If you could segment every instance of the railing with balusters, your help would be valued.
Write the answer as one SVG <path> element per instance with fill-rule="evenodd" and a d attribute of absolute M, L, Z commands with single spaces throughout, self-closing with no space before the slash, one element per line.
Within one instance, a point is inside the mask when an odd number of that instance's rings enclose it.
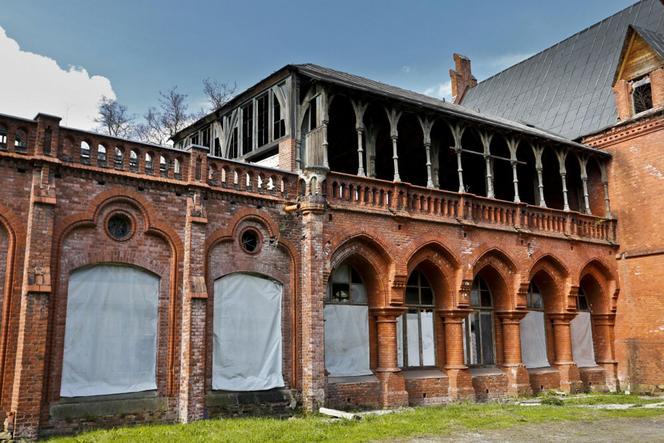
<path fill-rule="evenodd" d="M 417 186 L 405 183 L 398 183 L 334 172 L 327 176 L 327 200 L 335 207 L 372 209 L 414 217 L 423 217 L 433 220 L 447 220 L 458 223 L 469 223 L 489 227 L 499 227 L 517 230 L 557 234 L 595 240 L 616 242 L 615 220 L 595 216 L 492 199 L 471 194 L 463 194 Z"/>

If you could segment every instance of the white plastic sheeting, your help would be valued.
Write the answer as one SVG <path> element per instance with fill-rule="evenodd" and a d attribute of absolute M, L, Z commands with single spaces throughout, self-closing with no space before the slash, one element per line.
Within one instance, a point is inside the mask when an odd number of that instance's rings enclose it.
<path fill-rule="evenodd" d="M 159 280 L 156 276 L 132 267 L 112 265 L 101 265 L 72 272 L 69 281 L 61 389 L 61 397 L 88 396 L 135 392 L 156 389 L 156 362 Z"/>
<path fill-rule="evenodd" d="M 404 317 L 406 318 L 407 340 L 407 363 L 408 367 L 426 366 L 435 366 L 435 346 L 433 320 L 433 312 L 420 311 L 422 331 L 420 331 L 420 326 L 417 313 L 407 313 L 397 318 L 397 354 L 398 364 L 401 368 L 405 366 L 404 358 L 403 325 Z M 422 343 L 422 359 L 420 359 L 420 332 Z"/>
<path fill-rule="evenodd" d="M 520 321 L 520 332 L 522 360 L 524 364 L 527 368 L 540 368 L 550 366 L 548 360 L 547 354 L 546 337 L 544 319 L 544 313 L 540 311 L 531 311 Z"/>
<path fill-rule="evenodd" d="M 269 279 L 242 273 L 237 273 L 226 276 L 215 281 L 214 288 L 213 353 L 213 367 L 212 386 L 214 390 L 249 391 L 265 390 L 284 386 L 282 371 L 282 333 L 281 328 L 282 296 L 282 284 Z"/>
<path fill-rule="evenodd" d="M 578 367 L 592 367 L 596 366 L 592 333 L 591 316 L 590 312 L 580 311 L 577 315 L 571 322 L 572 349 L 573 353 L 573 358 Z"/>
<path fill-rule="evenodd" d="M 370 368 L 369 345 L 368 312 L 368 306 L 327 304 L 324 309 L 325 325 L 325 366 L 330 376 L 359 376 L 372 374 Z"/>

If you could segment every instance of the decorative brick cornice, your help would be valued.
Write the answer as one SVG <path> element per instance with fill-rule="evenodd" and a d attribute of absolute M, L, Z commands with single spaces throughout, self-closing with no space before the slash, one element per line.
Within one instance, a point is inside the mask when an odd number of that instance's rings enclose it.
<path fill-rule="evenodd" d="M 583 140 L 583 143 L 598 148 L 602 148 L 606 147 L 654 132 L 664 129 L 664 116 L 661 111 L 651 116 L 631 122 L 615 126 L 599 134 L 591 136 Z"/>

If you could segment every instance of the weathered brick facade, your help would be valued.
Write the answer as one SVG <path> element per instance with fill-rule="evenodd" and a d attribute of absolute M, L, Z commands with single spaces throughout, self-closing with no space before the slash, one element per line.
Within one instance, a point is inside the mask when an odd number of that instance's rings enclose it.
<path fill-rule="evenodd" d="M 250 412 L 242 402 L 288 402 L 291 394 L 230 398 L 211 391 L 211 320 L 214 280 L 237 271 L 267 275 L 283 284 L 283 367 L 285 384 L 304 408 L 313 409 L 322 404 L 378 407 L 439 403 L 459 398 L 495 398 L 553 388 L 569 390 L 616 387 L 612 319 L 616 311 L 618 283 L 612 220 L 415 186 L 316 170 L 301 175 L 206 156 L 206 149 L 193 146 L 182 152 L 60 128 L 56 119 L 41 115 L 32 121 L 3 117 L 0 122 L 9 129 L 8 142 L 0 154 L 2 204 L 0 208 L 3 291 L 2 408 L 7 429 L 19 437 L 127 423 L 188 421 L 230 411 Z M 156 392 L 76 399 L 59 398 L 68 283 L 72 270 L 100 263 L 125 263 L 160 275 Z M 369 292 L 371 365 L 375 375 L 354 379 L 326 379 L 324 356 L 323 307 L 329 273 L 343 263 L 351 263 L 360 272 Z M 436 366 L 428 370 L 402 371 L 396 364 L 396 318 L 404 312 L 404 283 L 415 268 L 423 269 L 435 290 Z M 469 311 L 469 285 L 478 273 L 491 285 L 496 299 L 496 368 L 489 370 L 471 370 L 464 364 L 462 322 Z M 537 281 L 545 294 L 551 368 L 547 374 L 526 370 L 521 361 L 519 321 L 525 313 L 525 292 L 531 279 Z M 576 291 L 586 275 L 598 284 L 592 299 L 598 368 L 592 377 L 581 374 L 571 359 L 569 325 L 576 308 Z M 108 235 L 106 220 L 119 211 L 133 220 L 131 238 L 119 242 Z M 256 255 L 242 251 L 237 237 L 247 226 L 259 231 L 262 246 Z M 91 146 L 120 146 L 126 155 L 100 160 L 95 149 L 82 157 L 79 147 L 84 139 Z M 167 171 L 157 171 L 144 161 L 144 152 L 169 158 Z M 17 149 L 10 141 L 18 126 L 30 134 L 26 149 Z M 45 125 L 51 128 L 50 146 L 44 146 Z M 174 157 L 182 163 L 177 177 L 172 165 Z"/>

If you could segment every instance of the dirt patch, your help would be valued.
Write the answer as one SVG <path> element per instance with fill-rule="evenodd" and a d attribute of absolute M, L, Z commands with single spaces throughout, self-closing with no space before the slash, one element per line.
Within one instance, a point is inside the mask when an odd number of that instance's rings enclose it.
<path fill-rule="evenodd" d="M 628 418 L 618 419 L 571 422 L 553 422 L 519 426 L 507 429 L 472 431 L 462 432 L 439 438 L 419 438 L 408 441 L 416 443 L 451 442 L 463 443 L 474 442 L 553 442 L 613 442 L 617 443 L 636 442 L 664 442 L 664 417 L 641 419 L 632 419 Z"/>

